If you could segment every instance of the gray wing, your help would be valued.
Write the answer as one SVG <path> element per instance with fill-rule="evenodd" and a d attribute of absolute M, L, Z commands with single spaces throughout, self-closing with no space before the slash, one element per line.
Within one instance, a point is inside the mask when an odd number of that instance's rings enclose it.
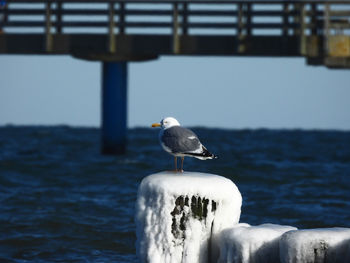
<path fill-rule="evenodd" d="M 166 147 L 170 149 L 172 153 L 187 153 L 192 152 L 201 151 L 202 147 L 200 142 L 198 138 L 195 133 L 188 129 L 184 128 L 180 126 L 175 126 L 164 130 L 164 131 L 160 139 L 161 141 Z"/>

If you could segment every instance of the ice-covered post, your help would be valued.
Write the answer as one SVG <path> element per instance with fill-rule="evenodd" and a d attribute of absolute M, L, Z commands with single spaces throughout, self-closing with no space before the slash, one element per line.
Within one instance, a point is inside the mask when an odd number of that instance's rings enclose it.
<path fill-rule="evenodd" d="M 136 208 L 137 242 L 137 252 L 141 262 L 154 263 L 193 263 L 216 262 L 219 256 L 218 235 L 222 230 L 232 227 L 238 223 L 241 211 L 242 197 L 234 183 L 228 179 L 217 175 L 189 172 L 182 173 L 162 172 L 145 177 L 139 187 Z"/>
<path fill-rule="evenodd" d="M 252 226 L 242 223 L 237 225 L 233 228 L 227 229 L 222 232 L 220 236 L 220 257 L 217 263 L 228 263 L 226 262 L 235 263 L 280 263 L 279 243 L 284 233 L 296 230 L 296 227 L 271 224 L 264 224 L 256 226 Z"/>
<path fill-rule="evenodd" d="M 283 235 L 280 241 L 280 245 L 281 263 L 296 263 L 303 262 L 326 263 L 341 263 L 350 262 L 350 228 L 320 228 L 318 229 L 308 229 L 296 231 L 290 231 Z"/>

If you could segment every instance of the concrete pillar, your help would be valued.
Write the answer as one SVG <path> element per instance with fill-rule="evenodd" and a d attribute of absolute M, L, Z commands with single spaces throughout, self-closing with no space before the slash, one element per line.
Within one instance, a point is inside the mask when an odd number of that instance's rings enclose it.
<path fill-rule="evenodd" d="M 121 154 L 125 153 L 126 149 L 127 118 L 127 62 L 103 62 L 102 71 L 102 114 L 101 118 L 102 122 L 102 142 L 101 149 L 103 154 Z"/>

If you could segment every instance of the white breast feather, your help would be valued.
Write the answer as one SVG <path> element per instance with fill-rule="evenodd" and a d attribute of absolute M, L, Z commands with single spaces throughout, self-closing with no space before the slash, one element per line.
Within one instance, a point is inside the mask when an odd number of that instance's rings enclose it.
<path fill-rule="evenodd" d="M 168 147 L 162 142 L 161 141 L 161 145 L 164 150 L 169 153 L 172 153 L 171 149 Z"/>

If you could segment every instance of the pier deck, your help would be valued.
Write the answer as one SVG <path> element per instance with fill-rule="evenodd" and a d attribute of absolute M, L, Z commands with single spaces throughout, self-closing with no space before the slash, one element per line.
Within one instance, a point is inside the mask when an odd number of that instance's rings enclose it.
<path fill-rule="evenodd" d="M 0 9 L 0 16 L 6 17 L 2 22 L 3 32 L 0 36 L 0 54 L 67 54 L 80 58 L 105 61 L 133 61 L 153 59 L 163 55 L 226 56 L 244 56 L 305 57 L 310 64 L 325 65 L 331 67 L 348 67 L 350 54 L 350 1 L 273 1 L 257 0 L 253 1 L 217 0 L 193 0 L 189 1 L 179 0 L 129 0 L 125 1 L 111 0 L 58 0 L 54 1 L 38 0 L 10 0 L 6 8 Z"/>

